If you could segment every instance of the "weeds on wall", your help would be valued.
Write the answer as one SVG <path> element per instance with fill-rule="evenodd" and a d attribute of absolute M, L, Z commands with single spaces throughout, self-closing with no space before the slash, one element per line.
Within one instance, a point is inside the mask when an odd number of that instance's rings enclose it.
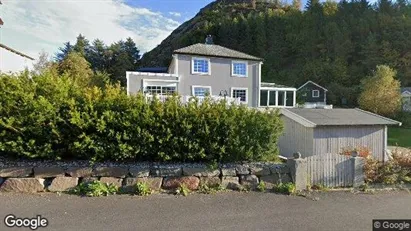
<path fill-rule="evenodd" d="M 145 182 L 138 182 L 135 187 L 136 195 L 142 196 L 146 196 L 152 194 L 152 191 L 148 184 Z"/>
<path fill-rule="evenodd" d="M 275 192 L 283 194 L 292 195 L 296 193 L 296 188 L 294 183 L 288 182 L 290 183 L 281 183 L 274 185 L 273 190 Z"/>
<path fill-rule="evenodd" d="M 191 191 L 187 186 L 188 185 L 182 184 L 176 189 L 175 194 L 178 195 L 188 196 Z"/>
<path fill-rule="evenodd" d="M 99 181 L 94 181 L 92 182 L 83 182 L 81 183 L 72 190 L 71 193 L 84 196 L 92 197 L 96 197 L 112 195 L 116 194 L 118 191 L 118 187 L 112 184 L 103 183 Z"/>

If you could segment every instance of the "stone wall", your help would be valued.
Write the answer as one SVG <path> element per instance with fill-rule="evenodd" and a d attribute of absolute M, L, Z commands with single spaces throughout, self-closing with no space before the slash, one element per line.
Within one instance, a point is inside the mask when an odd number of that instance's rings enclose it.
<path fill-rule="evenodd" d="M 116 184 L 123 192 L 132 191 L 134 185 L 138 182 L 147 182 L 151 189 L 156 191 L 176 189 L 181 183 L 185 184 L 192 190 L 197 190 L 200 184 L 216 185 L 220 184 L 228 189 L 236 190 L 246 187 L 253 190 L 261 180 L 265 182 L 268 188 L 277 183 L 286 183 L 291 181 L 290 168 L 285 164 L 260 163 L 250 164 L 238 164 L 224 165 L 215 170 L 211 170 L 204 165 L 192 164 L 156 165 L 157 164 L 143 165 L 128 165 L 116 166 L 112 164 L 104 165 L 100 165 L 93 167 L 64 164 L 48 164 L 44 166 L 37 164 L 14 163 L 5 165 L 0 165 L 0 192 L 24 192 L 31 193 L 47 191 L 57 192 L 70 190 L 82 182 L 87 182 L 95 180 L 99 180 L 102 182 Z"/>

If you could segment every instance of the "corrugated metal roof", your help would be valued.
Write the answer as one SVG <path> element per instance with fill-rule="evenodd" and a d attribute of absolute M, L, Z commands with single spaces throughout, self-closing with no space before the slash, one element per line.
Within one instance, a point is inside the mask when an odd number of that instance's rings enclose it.
<path fill-rule="evenodd" d="M 253 56 L 221 46 L 212 44 L 203 44 L 200 43 L 179 49 L 174 51 L 175 54 L 186 54 L 199 55 L 215 57 L 234 58 L 240 59 L 251 60 L 261 61 L 264 59 Z"/>
<path fill-rule="evenodd" d="M 288 117 L 304 125 L 309 127 L 322 126 L 331 126 L 335 125 L 339 126 L 344 125 L 401 125 L 401 122 L 396 121 L 373 113 L 359 109 L 317 109 L 295 108 L 290 109 L 282 109 L 281 112 L 283 115 Z"/>

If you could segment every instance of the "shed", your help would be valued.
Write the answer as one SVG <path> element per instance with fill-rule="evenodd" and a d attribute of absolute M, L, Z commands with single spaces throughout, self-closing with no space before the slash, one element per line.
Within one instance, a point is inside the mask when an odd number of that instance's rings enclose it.
<path fill-rule="evenodd" d="M 382 161 L 386 160 L 385 154 L 387 147 L 387 125 L 394 125 L 401 126 L 401 122 L 396 121 L 370 112 L 359 109 L 321 109 L 291 108 L 289 109 L 281 109 L 281 117 L 284 124 L 284 132 L 279 141 L 280 154 L 287 157 L 291 157 L 294 153 L 299 152 L 305 157 L 329 153 L 334 153 L 339 154 L 344 150 L 358 148 L 367 148 L 375 158 Z"/>
<path fill-rule="evenodd" d="M 297 89 L 300 99 L 298 99 L 304 101 L 304 103 L 309 105 L 312 104 L 326 104 L 327 100 L 327 89 L 312 81 L 307 81 L 306 83 L 301 86 Z"/>

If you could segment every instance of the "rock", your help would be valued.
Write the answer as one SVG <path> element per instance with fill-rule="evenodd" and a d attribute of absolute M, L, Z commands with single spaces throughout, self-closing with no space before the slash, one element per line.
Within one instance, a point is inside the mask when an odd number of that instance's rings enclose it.
<path fill-rule="evenodd" d="M 276 174 L 280 173 L 282 174 L 286 173 L 290 173 L 290 171 L 289 167 L 285 164 L 277 164 L 270 167 L 271 174 Z"/>
<path fill-rule="evenodd" d="M 210 187 L 216 187 L 220 185 L 221 185 L 221 181 L 219 177 L 200 177 L 200 185 L 206 185 Z"/>
<path fill-rule="evenodd" d="M 81 179 L 81 183 L 90 183 L 94 181 L 98 181 L 99 180 L 98 177 L 85 177 Z"/>
<path fill-rule="evenodd" d="M 164 178 L 158 177 L 145 177 L 141 178 L 128 178 L 124 179 L 124 183 L 122 189 L 123 192 L 129 192 L 127 193 L 134 192 L 135 192 L 135 187 L 138 182 L 145 182 L 149 186 L 151 190 L 156 191 L 160 191 L 163 179 Z"/>
<path fill-rule="evenodd" d="M 0 177 L 0 187 L 1 185 L 5 180 L 5 179 Z"/>
<path fill-rule="evenodd" d="M 6 177 L 4 178 L 15 177 L 27 177 L 31 176 L 33 172 L 33 168 L 31 167 L 6 167 L 4 168 L 0 168 L 0 177 Z"/>
<path fill-rule="evenodd" d="M 92 176 L 111 177 L 123 178 L 128 175 L 129 170 L 127 169 L 129 168 L 117 167 L 98 167 L 93 170 Z"/>
<path fill-rule="evenodd" d="M 71 167 L 66 170 L 66 172 L 67 174 L 72 177 L 91 177 L 92 175 L 92 168 L 90 167 Z"/>
<path fill-rule="evenodd" d="M 259 180 L 257 176 L 253 175 L 244 175 L 240 177 L 240 183 L 242 186 L 246 186 L 247 188 L 254 189 L 256 188 L 259 182 Z"/>
<path fill-rule="evenodd" d="M 237 176 L 237 173 L 235 168 L 222 168 L 221 171 L 223 176 Z"/>
<path fill-rule="evenodd" d="M 129 172 L 131 176 L 136 177 L 148 177 L 150 173 L 150 169 L 148 168 L 137 167 L 133 167 L 129 169 Z"/>
<path fill-rule="evenodd" d="M 36 167 L 32 170 L 34 170 L 34 177 L 37 178 L 43 178 L 60 177 L 64 177 L 65 175 L 65 171 L 63 168 L 57 167 Z"/>
<path fill-rule="evenodd" d="M 78 178 L 74 177 L 57 177 L 53 179 L 50 185 L 49 187 L 48 185 L 48 190 L 52 192 L 58 192 L 67 191 L 71 189 L 76 187 L 78 183 Z"/>
<path fill-rule="evenodd" d="M 2 192 L 16 192 L 33 193 L 40 192 L 44 191 L 44 179 L 34 178 L 9 178 L 1 185 L 0 190 Z"/>
<path fill-rule="evenodd" d="M 267 167 L 252 167 L 251 166 L 250 171 L 252 175 L 263 176 L 270 175 L 271 172 L 269 168 Z"/>
<path fill-rule="evenodd" d="M 264 181 L 266 184 L 267 188 L 272 188 L 273 185 L 281 183 L 286 183 L 291 182 L 291 178 L 289 174 L 272 174 L 274 175 L 262 176 L 260 177 L 260 181 Z"/>
<path fill-rule="evenodd" d="M 123 178 L 122 180 L 122 178 L 108 177 L 101 177 L 100 180 L 100 182 L 110 184 L 112 184 L 118 187 L 121 187 L 122 185 Z"/>
<path fill-rule="evenodd" d="M 205 167 L 203 168 L 196 168 L 184 167 L 183 170 L 183 175 L 188 176 L 208 177 L 220 176 L 220 171 L 219 169 L 213 170 L 211 170 Z"/>
<path fill-rule="evenodd" d="M 242 188 L 239 182 L 239 177 L 223 177 L 222 180 L 222 186 L 225 188 L 233 190 L 240 190 Z"/>
<path fill-rule="evenodd" d="M 182 174 L 182 169 L 180 168 L 165 168 L 159 167 L 161 168 L 154 168 L 153 170 L 152 168 L 150 172 L 152 176 L 167 177 L 177 176 L 181 176 Z"/>
<path fill-rule="evenodd" d="M 245 166 L 240 165 L 236 167 L 236 174 L 239 175 L 246 175 L 250 174 L 249 168 Z"/>
<path fill-rule="evenodd" d="M 173 177 L 165 178 L 163 182 L 163 188 L 166 189 L 175 189 L 179 187 L 179 186 L 183 184 L 187 186 L 190 190 L 194 190 L 198 189 L 199 183 L 200 181 L 198 177 L 190 176 L 187 176 L 183 177 Z"/>

